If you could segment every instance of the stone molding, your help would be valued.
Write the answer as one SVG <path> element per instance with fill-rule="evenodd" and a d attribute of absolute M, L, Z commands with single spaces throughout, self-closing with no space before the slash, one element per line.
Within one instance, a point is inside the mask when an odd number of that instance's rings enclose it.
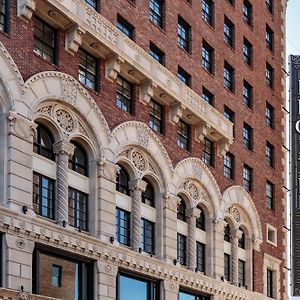
<path fill-rule="evenodd" d="M 114 56 L 105 62 L 105 74 L 106 78 L 110 80 L 110 81 L 114 81 L 118 78 L 117 77 L 121 70 L 121 64 L 124 63 L 124 59 L 122 57 L 118 56 Z"/>
<path fill-rule="evenodd" d="M 18 0 L 17 9 L 17 14 L 18 16 L 23 18 L 26 21 L 30 20 L 35 10 L 36 4 L 36 0 Z"/>
<path fill-rule="evenodd" d="M 75 25 L 65 32 L 65 50 L 69 52 L 70 54 L 75 55 L 81 45 L 82 41 L 82 36 L 85 32 L 85 30 L 79 26 L 77 25 Z"/>
<path fill-rule="evenodd" d="M 140 101 L 145 104 L 148 105 L 151 99 L 154 95 L 154 89 L 158 87 L 157 86 L 153 81 L 149 80 L 148 80 L 140 86 Z"/>

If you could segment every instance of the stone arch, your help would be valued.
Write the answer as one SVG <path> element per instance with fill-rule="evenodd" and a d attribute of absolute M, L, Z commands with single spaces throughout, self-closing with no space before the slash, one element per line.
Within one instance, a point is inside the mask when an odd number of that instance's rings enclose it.
<path fill-rule="evenodd" d="M 240 186 L 231 186 L 224 191 L 222 198 L 221 208 L 221 212 L 224 214 L 223 219 L 227 210 L 231 207 L 235 205 L 241 208 L 243 212 L 249 221 L 251 226 L 251 230 L 253 235 L 253 238 L 258 241 L 262 241 L 262 229 L 260 220 L 259 215 L 253 201 L 248 193 Z"/>
<path fill-rule="evenodd" d="M 221 198 L 221 194 L 219 188 L 215 179 L 207 167 L 200 159 L 196 158 L 186 158 L 178 163 L 175 168 L 174 173 L 174 185 L 176 190 L 180 189 L 186 180 L 190 179 L 195 181 L 199 183 L 203 190 L 203 191 L 207 193 L 212 205 L 213 212 L 215 219 L 221 216 L 220 208 Z M 199 200 L 195 200 L 195 206 L 202 202 L 201 201 L 199 196 Z"/>

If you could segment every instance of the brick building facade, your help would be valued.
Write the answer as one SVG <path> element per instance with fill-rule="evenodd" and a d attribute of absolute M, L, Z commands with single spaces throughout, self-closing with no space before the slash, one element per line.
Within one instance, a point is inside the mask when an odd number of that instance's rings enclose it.
<path fill-rule="evenodd" d="M 281 68 L 284 61 L 284 35 L 286 0 L 234 0 L 190 0 L 126 0 L 122 1 L 66 0 L 2 0 L 0 14 L 0 156 L 0 222 L 1 258 L 0 295 L 18 299 L 32 293 L 59 299 L 148 300 L 203 299 L 285 299 L 285 254 L 284 137 L 284 78 Z M 17 294 L 14 290 L 26 292 Z"/>

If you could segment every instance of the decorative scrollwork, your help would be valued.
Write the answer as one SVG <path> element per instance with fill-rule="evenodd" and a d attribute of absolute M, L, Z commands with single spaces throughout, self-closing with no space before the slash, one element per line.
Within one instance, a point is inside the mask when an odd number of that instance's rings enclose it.
<path fill-rule="evenodd" d="M 133 151 L 131 155 L 132 157 L 132 161 L 136 168 L 140 171 L 141 171 L 141 172 L 146 170 L 146 161 L 142 154 L 140 152 L 134 151 Z"/>
<path fill-rule="evenodd" d="M 199 190 L 198 188 L 194 183 L 189 180 L 184 183 L 184 188 L 188 193 L 193 200 L 194 200 L 198 199 L 200 194 L 199 195 Z"/>
<path fill-rule="evenodd" d="M 66 111 L 62 109 L 58 109 L 55 114 L 56 119 L 59 125 L 65 132 L 69 133 L 73 131 L 75 126 L 74 123 L 74 121 L 71 115 Z"/>

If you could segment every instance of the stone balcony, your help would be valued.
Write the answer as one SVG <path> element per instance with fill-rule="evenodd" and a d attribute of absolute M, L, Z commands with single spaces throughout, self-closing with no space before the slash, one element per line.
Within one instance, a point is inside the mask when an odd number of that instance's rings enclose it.
<path fill-rule="evenodd" d="M 28 294 L 30 293 L 25 293 L 18 291 L 8 289 L 0 288 L 0 300 L 59 300 L 56 298 L 52 298 L 38 295 Z"/>
<path fill-rule="evenodd" d="M 84 1 L 76 0 L 43 0 L 39 1 L 29 0 L 18 0 L 18 15 L 25 19 L 30 19 L 33 11 L 54 27 L 65 31 L 66 35 L 65 42 L 65 49 L 74 55 L 80 46 L 86 49 L 95 56 L 103 59 L 106 64 L 106 78 L 114 81 L 119 73 L 126 78 L 140 86 L 140 101 L 147 104 L 153 96 L 166 105 L 170 105 L 170 121 L 176 124 L 180 118 L 196 127 L 196 139 L 201 140 L 206 136 L 218 143 L 218 154 L 222 155 L 227 151 L 229 144 L 233 144 L 233 124 L 201 97 L 183 83 L 167 69 L 155 60 L 132 40 L 127 37 L 99 13 L 87 5 Z"/>

